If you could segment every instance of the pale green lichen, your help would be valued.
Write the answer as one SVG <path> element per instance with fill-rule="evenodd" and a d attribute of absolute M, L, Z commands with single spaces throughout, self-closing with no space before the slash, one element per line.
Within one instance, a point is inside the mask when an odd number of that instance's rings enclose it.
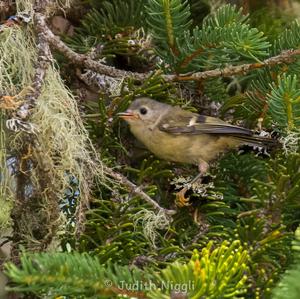
<path fill-rule="evenodd" d="M 88 133 L 85 129 L 74 97 L 64 84 L 55 66 L 50 63 L 43 84 L 40 96 L 36 100 L 35 107 L 30 111 L 31 115 L 28 121 L 38 129 L 34 138 L 34 146 L 28 146 L 27 160 L 31 160 L 35 166 L 31 168 L 30 181 L 31 186 L 41 197 L 40 202 L 44 206 L 45 212 L 50 211 L 48 197 L 50 193 L 55 197 L 56 204 L 62 199 L 67 187 L 71 184 L 71 178 L 77 179 L 81 204 L 87 205 L 93 183 L 97 180 L 101 183 L 105 181 L 102 169 L 102 164 L 89 138 Z M 13 96 L 32 86 L 37 58 L 37 47 L 32 33 L 29 29 L 23 30 L 20 26 L 4 28 L 0 36 L 0 94 Z M 9 139 L 10 152 L 16 156 L 29 139 L 21 132 L 10 134 Z M 41 185 L 41 181 L 47 182 L 47 186 Z M 9 146 L 2 144 L 2 148 Z M 4 194 L 1 198 L 8 198 Z"/>
<path fill-rule="evenodd" d="M 282 145 L 282 148 L 286 155 L 293 153 L 297 153 L 299 151 L 300 143 L 300 131 L 298 130 L 288 132 L 285 136 L 283 136 L 279 139 L 281 140 L 279 140 Z"/>
<path fill-rule="evenodd" d="M 8 167 L 7 158 L 8 155 L 6 147 L 7 144 L 6 139 L 6 135 L 5 130 L 3 124 L 4 124 L 3 115 L 4 114 L 0 113 L 0 149 L 1 147 L 0 154 L 0 167 L 1 171 L 0 178 L 0 239 L 1 237 L 1 232 L 6 232 L 9 228 L 11 224 L 11 220 L 10 215 L 13 204 L 13 180 L 11 174 Z"/>
<path fill-rule="evenodd" d="M 155 247 L 156 241 L 159 234 L 158 235 L 158 230 L 164 229 L 168 228 L 170 224 L 170 220 L 166 215 L 166 213 L 162 210 L 156 212 L 149 210 L 143 209 L 137 213 L 133 216 L 135 227 L 136 227 L 141 223 L 143 229 L 143 233 L 145 237 L 149 240 L 151 244 Z"/>

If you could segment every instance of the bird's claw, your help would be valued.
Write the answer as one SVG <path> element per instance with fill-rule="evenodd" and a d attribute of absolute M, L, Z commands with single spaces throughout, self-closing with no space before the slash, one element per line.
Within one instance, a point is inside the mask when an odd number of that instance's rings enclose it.
<path fill-rule="evenodd" d="M 189 198 L 186 198 L 185 195 L 186 191 L 187 193 L 188 188 L 184 187 L 184 188 L 180 190 L 180 191 L 176 193 L 176 205 L 181 208 L 181 207 L 188 206 L 190 205 Z"/>

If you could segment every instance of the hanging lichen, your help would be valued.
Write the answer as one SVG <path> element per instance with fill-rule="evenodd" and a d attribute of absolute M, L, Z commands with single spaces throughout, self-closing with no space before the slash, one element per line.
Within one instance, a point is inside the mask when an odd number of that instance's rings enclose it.
<path fill-rule="evenodd" d="M 29 116 L 26 120 L 34 129 L 33 133 L 18 132 L 10 134 L 9 141 L 10 153 L 15 160 L 17 167 L 15 178 L 15 192 L 17 208 L 13 210 L 14 218 L 18 220 L 19 234 L 20 238 L 30 239 L 30 243 L 38 243 L 43 239 L 44 247 L 50 243 L 55 231 L 64 219 L 60 210 L 59 205 L 68 187 L 75 178 L 77 182 L 77 188 L 80 196 L 77 204 L 78 208 L 78 222 L 80 222 L 83 207 L 88 205 L 91 188 L 96 179 L 102 177 L 102 165 L 91 143 L 81 120 L 75 99 L 64 85 L 58 73 L 53 64 L 49 63 L 45 79 L 39 96 L 30 110 Z M 0 93 L 12 97 L 21 92 L 25 96 L 17 101 L 26 101 L 26 91 L 33 83 L 38 48 L 34 41 L 34 37 L 30 30 L 24 30 L 19 26 L 5 28 L 0 36 L 1 41 L 0 48 Z M 6 110 L 6 119 L 14 117 L 17 104 Z M 22 212 L 22 205 L 26 205 L 27 210 Z M 2 163 L 8 158 L 2 155 Z M 39 229 L 43 223 L 45 230 Z"/>

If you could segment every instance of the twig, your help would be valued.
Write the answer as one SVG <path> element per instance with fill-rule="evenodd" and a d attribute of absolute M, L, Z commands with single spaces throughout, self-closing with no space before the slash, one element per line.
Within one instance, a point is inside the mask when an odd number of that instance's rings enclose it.
<path fill-rule="evenodd" d="M 131 72 L 117 69 L 111 66 L 108 66 L 101 63 L 90 58 L 86 55 L 76 53 L 57 37 L 53 33 L 46 24 L 45 18 L 44 14 L 36 13 L 35 19 L 39 22 L 40 27 L 43 32 L 45 37 L 51 46 L 63 54 L 75 64 L 83 66 L 98 73 L 114 77 L 129 77 L 141 81 L 147 79 L 150 75 L 150 73 L 143 73 Z M 246 73 L 255 69 L 287 63 L 291 63 L 293 60 L 293 56 L 300 55 L 300 49 L 295 50 L 291 49 L 282 51 L 279 55 L 271 57 L 259 62 L 234 66 L 229 66 L 222 69 L 217 69 L 193 73 L 189 75 L 182 74 L 178 75 L 163 75 L 162 77 L 167 81 L 196 81 L 218 77 L 226 77 L 242 73 Z"/>
<path fill-rule="evenodd" d="M 104 166 L 104 172 L 108 175 L 112 177 L 117 181 L 128 188 L 131 192 L 139 196 L 154 207 L 156 209 L 164 211 L 164 212 L 169 215 L 173 215 L 177 212 L 174 210 L 170 210 L 163 208 L 155 201 L 149 196 L 144 192 L 143 192 L 139 186 L 137 186 L 120 173 L 114 171 L 110 168 L 106 166 Z"/>

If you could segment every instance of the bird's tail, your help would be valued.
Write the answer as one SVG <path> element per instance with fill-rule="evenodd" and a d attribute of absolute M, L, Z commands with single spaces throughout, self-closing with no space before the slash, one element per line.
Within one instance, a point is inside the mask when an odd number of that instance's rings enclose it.
<path fill-rule="evenodd" d="M 256 136 L 255 135 L 249 136 L 245 135 L 245 136 L 238 135 L 240 136 L 235 137 L 242 142 L 242 144 L 253 146 L 258 146 L 262 147 L 273 148 L 279 146 L 279 141 L 275 139 L 270 137 Z"/>

